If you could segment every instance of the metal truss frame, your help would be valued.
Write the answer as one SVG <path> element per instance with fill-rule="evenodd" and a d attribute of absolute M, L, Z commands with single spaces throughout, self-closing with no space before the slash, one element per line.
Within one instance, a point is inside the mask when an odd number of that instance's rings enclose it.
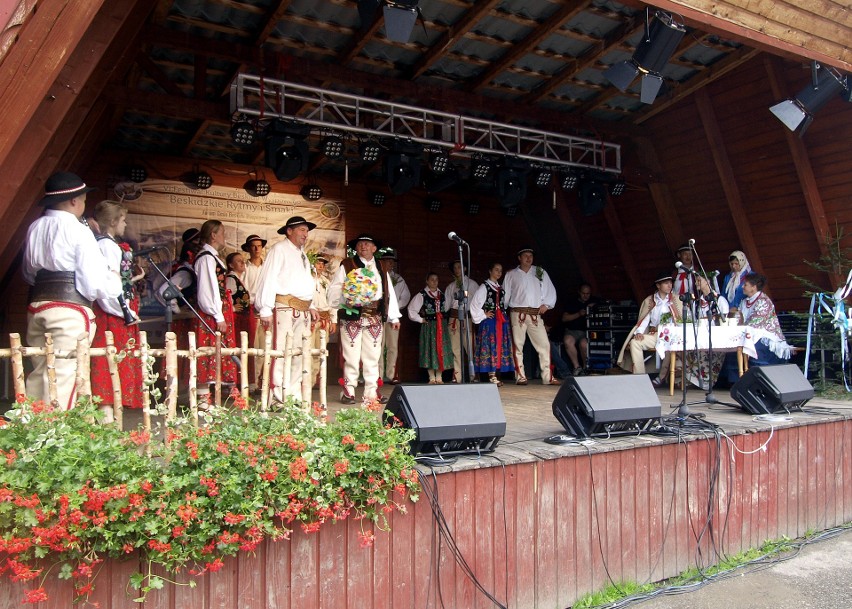
<path fill-rule="evenodd" d="M 345 132 L 364 137 L 391 138 L 417 142 L 434 151 L 445 149 L 454 155 L 477 156 L 495 155 L 524 159 L 535 165 L 571 168 L 586 168 L 616 174 L 621 173 L 621 145 L 613 143 L 534 129 L 381 100 L 240 73 L 230 88 L 230 105 L 232 116 L 240 114 L 260 120 L 289 119 L 319 128 L 326 133 Z"/>

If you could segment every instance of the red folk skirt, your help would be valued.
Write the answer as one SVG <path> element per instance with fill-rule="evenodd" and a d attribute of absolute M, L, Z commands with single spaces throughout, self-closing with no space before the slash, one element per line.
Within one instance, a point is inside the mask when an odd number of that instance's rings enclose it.
<path fill-rule="evenodd" d="M 114 344 L 119 354 L 123 350 L 131 351 L 139 347 L 139 332 L 138 325 L 125 326 L 123 318 L 106 313 L 96 302 L 93 306 L 97 328 L 92 347 L 106 347 L 105 331 L 113 332 Z M 123 406 L 129 408 L 141 408 L 143 391 L 141 363 L 138 358 L 126 357 L 118 363 L 118 368 Z M 92 394 L 101 398 L 101 405 L 113 405 L 114 399 L 108 365 L 108 356 L 91 358 L 91 380 Z M 138 299 L 134 299 L 128 304 L 134 312 L 138 312 Z"/>
<path fill-rule="evenodd" d="M 222 300 L 223 306 L 223 313 L 228 330 L 222 335 L 222 348 L 233 348 L 235 344 L 234 315 L 232 299 L 229 290 Z M 215 356 L 198 357 L 197 377 L 197 384 L 213 383 L 216 379 L 216 365 Z M 215 346 L 215 334 L 211 334 L 199 320 L 194 320 L 194 328 L 198 347 L 207 346 Z M 236 364 L 230 356 L 222 356 L 221 361 L 222 372 L 221 377 L 222 382 L 235 383 L 237 378 Z M 214 317 L 199 310 L 199 314 L 215 333 L 216 323 Z"/>

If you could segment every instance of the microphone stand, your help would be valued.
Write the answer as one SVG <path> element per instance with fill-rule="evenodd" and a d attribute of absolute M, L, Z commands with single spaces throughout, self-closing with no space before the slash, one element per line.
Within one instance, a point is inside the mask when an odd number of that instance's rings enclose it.
<path fill-rule="evenodd" d="M 460 265 L 461 287 L 456 290 L 456 299 L 458 303 L 458 310 L 459 322 L 461 362 L 462 377 L 459 383 L 465 383 L 464 372 L 467 369 L 467 382 L 472 382 L 474 375 L 474 366 L 472 354 L 472 348 L 471 333 L 469 330 L 469 320 L 468 316 L 469 304 L 465 286 L 466 268 L 464 261 L 464 254 L 463 245 L 468 247 L 468 268 L 469 266 L 469 245 L 465 242 L 458 242 L 458 252 Z"/>
<path fill-rule="evenodd" d="M 682 424 L 691 414 L 688 407 L 687 398 L 686 361 L 687 349 L 686 333 L 687 331 L 687 312 L 692 310 L 693 295 L 691 290 L 678 296 L 682 303 L 682 367 L 681 371 L 682 397 L 681 401 L 678 407 L 677 419 Z"/>

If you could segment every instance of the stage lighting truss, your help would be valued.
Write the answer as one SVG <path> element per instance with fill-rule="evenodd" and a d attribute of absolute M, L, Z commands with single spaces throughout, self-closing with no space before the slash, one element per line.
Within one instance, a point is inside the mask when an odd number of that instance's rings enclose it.
<path fill-rule="evenodd" d="M 303 198 L 308 201 L 317 201 L 321 199 L 323 195 L 322 189 L 319 185 L 315 184 L 307 184 L 301 188 L 300 193 Z"/>
<path fill-rule="evenodd" d="M 359 155 L 362 162 L 369 163 L 373 163 L 377 162 L 381 154 L 382 148 L 378 143 L 372 140 L 364 140 L 359 145 Z"/>
<path fill-rule="evenodd" d="M 376 162 L 383 149 L 373 138 L 403 139 L 419 143 L 430 150 L 444 150 L 453 154 L 455 158 L 486 156 L 496 160 L 502 157 L 515 157 L 546 166 L 588 168 L 617 174 L 621 173 L 621 145 L 610 142 L 529 128 L 376 99 L 246 74 L 239 74 L 231 86 L 231 108 L 233 112 L 257 118 L 298 121 L 315 129 L 352 134 L 361 139 L 360 153 L 363 162 Z M 286 114 L 285 108 L 300 108 L 299 116 Z M 370 155 L 364 155 L 369 143 Z"/>
<path fill-rule="evenodd" d="M 230 131 L 233 143 L 239 146 L 246 147 L 253 145 L 256 140 L 256 132 L 255 125 L 251 122 L 243 115 L 238 115 L 232 124 Z"/>
<path fill-rule="evenodd" d="M 335 135 L 328 135 L 322 141 L 320 147 L 323 154 L 330 159 L 338 159 L 343 156 L 345 147 L 344 140 L 341 136 Z"/>
<path fill-rule="evenodd" d="M 383 193 L 374 192 L 369 195 L 370 202 L 373 206 L 380 207 L 384 205 L 386 201 L 386 195 Z"/>
<path fill-rule="evenodd" d="M 685 26 L 674 21 L 673 15 L 657 10 L 650 22 L 646 19 L 646 29 L 645 34 L 637 46 L 631 59 L 611 65 L 602 75 L 622 92 L 626 91 L 637 75 L 642 74 L 640 97 L 641 102 L 647 104 L 653 103 L 663 83 L 661 74 L 686 32 Z"/>

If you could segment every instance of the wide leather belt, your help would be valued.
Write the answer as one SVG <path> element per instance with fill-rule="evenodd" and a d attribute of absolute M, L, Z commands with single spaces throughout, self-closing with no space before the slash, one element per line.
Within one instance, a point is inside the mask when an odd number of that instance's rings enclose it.
<path fill-rule="evenodd" d="M 540 315 L 540 309 L 536 307 L 512 307 L 511 311 L 515 313 L 530 315 Z"/>
<path fill-rule="evenodd" d="M 302 311 L 310 310 L 311 300 L 302 300 L 290 295 L 280 295 L 276 295 L 275 300 L 277 304 L 297 310 Z"/>
<path fill-rule="evenodd" d="M 63 302 L 81 305 L 91 308 L 94 304 L 82 295 L 76 288 L 74 271 L 53 271 L 39 270 L 35 278 L 35 285 L 30 287 L 28 299 L 29 303 L 46 301 Z"/>

